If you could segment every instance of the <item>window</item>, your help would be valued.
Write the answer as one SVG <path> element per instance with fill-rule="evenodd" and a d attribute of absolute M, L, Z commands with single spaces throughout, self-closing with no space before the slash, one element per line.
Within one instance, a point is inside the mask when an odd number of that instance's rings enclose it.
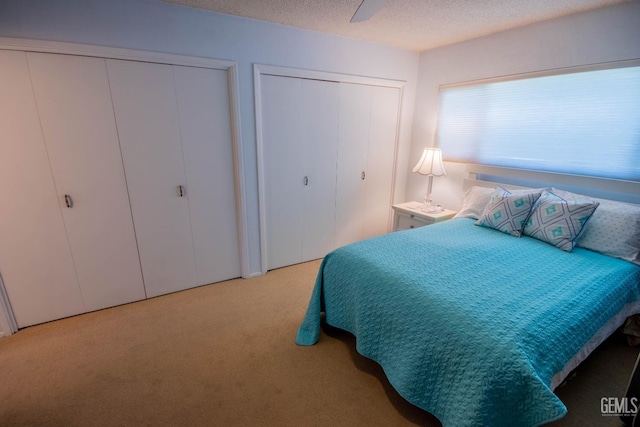
<path fill-rule="evenodd" d="M 640 181 L 640 67 L 636 61 L 632 66 L 555 74 L 520 77 L 508 80 L 479 82 L 461 85 L 442 86 L 440 90 L 437 142 L 447 160 L 507 167 Z"/>

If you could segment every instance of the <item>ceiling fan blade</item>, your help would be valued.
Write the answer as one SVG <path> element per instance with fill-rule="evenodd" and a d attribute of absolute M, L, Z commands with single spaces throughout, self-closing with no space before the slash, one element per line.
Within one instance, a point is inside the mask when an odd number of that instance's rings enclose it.
<path fill-rule="evenodd" d="M 363 0 L 362 2 L 351 19 L 350 23 L 354 23 L 366 21 L 372 18 L 381 8 L 386 0 Z"/>

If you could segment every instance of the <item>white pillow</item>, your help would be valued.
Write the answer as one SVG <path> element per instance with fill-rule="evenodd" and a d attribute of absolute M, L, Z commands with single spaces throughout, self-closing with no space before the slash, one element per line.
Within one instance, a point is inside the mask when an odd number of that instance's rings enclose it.
<path fill-rule="evenodd" d="M 602 199 L 593 199 L 601 203 L 587 223 L 582 233 L 576 242 L 576 246 L 599 252 L 606 255 L 626 260 L 640 265 L 640 206 Z M 562 190 L 552 189 L 557 194 L 566 199 L 576 200 L 586 197 Z"/>
<path fill-rule="evenodd" d="M 489 203 L 491 198 L 491 194 L 495 191 L 495 188 L 490 188 L 484 187 L 474 186 L 465 192 L 462 201 L 462 207 L 454 217 L 457 218 L 472 218 L 477 220 L 482 214 Z"/>

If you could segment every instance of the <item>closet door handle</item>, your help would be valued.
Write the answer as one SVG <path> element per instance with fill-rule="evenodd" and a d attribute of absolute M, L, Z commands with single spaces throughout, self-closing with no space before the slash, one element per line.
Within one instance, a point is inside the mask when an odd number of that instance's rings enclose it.
<path fill-rule="evenodd" d="M 183 185 L 179 185 L 178 188 L 178 193 L 179 197 L 185 197 L 186 193 L 185 189 Z"/>
<path fill-rule="evenodd" d="M 64 195 L 66 207 L 69 208 L 73 208 L 73 200 L 69 194 L 66 194 Z"/>
<path fill-rule="evenodd" d="M 361 175 L 361 179 L 364 180 L 365 180 L 366 175 L 365 171 L 362 171 Z"/>
<path fill-rule="evenodd" d="M 304 186 L 308 186 L 309 181 L 308 176 L 305 176 L 303 180 Z"/>

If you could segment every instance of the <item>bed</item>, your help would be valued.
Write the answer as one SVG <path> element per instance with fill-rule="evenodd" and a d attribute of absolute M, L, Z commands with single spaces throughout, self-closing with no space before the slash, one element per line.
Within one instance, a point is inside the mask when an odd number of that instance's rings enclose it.
<path fill-rule="evenodd" d="M 575 221 L 580 229 L 568 249 L 552 244 L 530 230 L 533 213 L 541 206 L 546 189 L 530 203 L 526 220 L 514 221 L 523 227 L 519 236 L 498 227 L 477 224 L 489 205 L 495 202 L 496 189 L 477 191 L 483 201 L 467 199 L 459 216 L 446 222 L 385 235 L 336 249 L 323 259 L 307 311 L 296 337 L 298 345 L 312 345 L 319 339 L 322 312 L 327 324 L 348 331 L 356 337 L 356 351 L 380 364 L 393 387 L 409 402 L 433 414 L 446 426 L 542 425 L 566 415 L 566 408 L 553 391 L 578 364 L 632 314 L 640 313 L 640 260 L 636 240 L 626 242 L 621 256 L 607 248 L 600 252 L 580 246 L 579 240 L 604 230 L 586 227 L 588 222 Z M 624 219 L 634 221 L 623 233 L 640 234 L 640 207 L 628 205 Z M 611 224 L 606 214 L 611 205 L 602 200 L 591 213 L 593 224 Z M 598 205 L 604 209 L 598 218 Z M 572 193 L 563 193 L 565 201 Z"/>

